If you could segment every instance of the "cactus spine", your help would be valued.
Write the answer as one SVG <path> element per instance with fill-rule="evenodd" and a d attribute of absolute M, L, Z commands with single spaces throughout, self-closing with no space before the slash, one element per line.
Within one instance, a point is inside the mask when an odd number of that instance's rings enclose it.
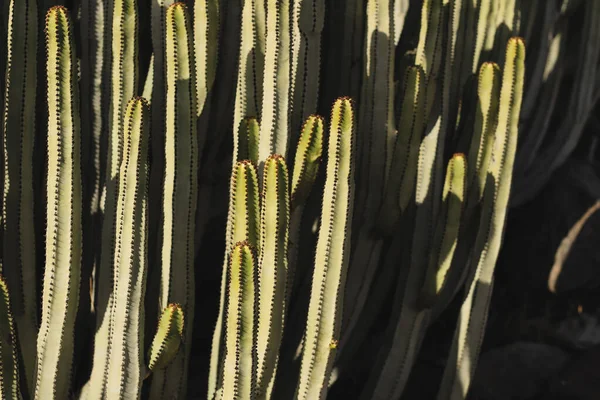
<path fill-rule="evenodd" d="M 13 313 L 21 350 L 26 386 L 21 388 L 26 393 L 33 391 L 35 368 L 35 344 L 38 327 L 37 304 L 39 297 L 36 287 L 35 244 L 33 210 L 33 154 L 35 125 L 37 37 L 37 7 L 34 0 L 4 2 L 9 5 L 8 24 L 8 34 L 4 104 L 3 133 L 4 151 L 3 228 L 3 265 L 0 269 L 11 289 Z"/>

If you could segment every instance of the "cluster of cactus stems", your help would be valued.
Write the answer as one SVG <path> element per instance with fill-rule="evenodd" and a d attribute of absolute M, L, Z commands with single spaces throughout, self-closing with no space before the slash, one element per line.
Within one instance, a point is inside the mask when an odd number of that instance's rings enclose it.
<path fill-rule="evenodd" d="M 363 379 L 352 394 L 363 399 L 399 399 L 404 393 L 430 326 L 443 315 L 457 321 L 437 399 L 465 399 L 477 364 L 515 171 L 517 186 L 543 173 L 517 150 L 517 143 L 536 153 L 550 170 L 558 165 L 551 157 L 565 158 L 580 135 L 582 121 L 598 97 L 599 51 L 587 48 L 600 35 L 598 2 L 553 1 L 554 8 L 521 0 L 231 0 L 152 0 L 4 0 L 0 9 L 2 87 L 2 192 L 0 286 L 0 397 L 8 399 L 164 399 L 168 398 L 249 399 L 323 399 L 341 383 Z M 576 123 L 574 135 L 545 136 L 567 60 L 567 21 L 576 8 L 585 10 L 583 27 L 575 33 L 588 43 L 578 55 L 580 62 L 569 114 L 560 124 L 563 132 Z M 224 263 L 206 262 L 204 241 L 214 220 L 224 227 Z M 205 293 L 194 288 L 215 270 L 220 278 L 218 309 L 204 307 Z M 543 44 L 529 63 L 525 85 L 525 39 Z M 198 344 L 198 325 L 212 332 L 212 343 Z M 194 361 L 194 346 L 210 348 L 210 358 Z M 461 306 L 458 314 L 447 308 L 458 296 Z M 213 206 L 228 194 L 228 209 Z M 530 135 L 518 140 L 524 126 Z"/>

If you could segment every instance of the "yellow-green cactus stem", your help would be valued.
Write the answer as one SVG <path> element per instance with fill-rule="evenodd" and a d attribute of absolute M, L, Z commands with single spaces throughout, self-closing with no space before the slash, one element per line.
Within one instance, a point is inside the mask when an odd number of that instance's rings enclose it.
<path fill-rule="evenodd" d="M 178 396 L 182 398 L 186 397 L 188 364 L 191 347 L 195 297 L 194 264 L 194 225 L 196 213 L 198 178 L 198 139 L 196 129 L 196 87 L 191 22 L 187 6 L 181 2 L 170 5 L 166 12 L 165 47 L 165 58 L 166 72 L 165 79 L 166 99 L 165 118 L 164 177 L 162 213 L 163 230 L 159 247 L 160 254 L 161 276 L 159 294 L 159 304 L 161 308 L 171 303 L 180 304 L 186 317 L 186 325 L 184 329 L 184 346 L 167 368 L 154 374 L 150 391 L 150 399 L 162 399 L 166 396 Z"/>
<path fill-rule="evenodd" d="M 443 192 L 443 202 L 442 211 L 434 239 L 436 246 L 429 259 L 429 264 L 421 296 L 421 301 L 428 306 L 432 306 L 435 298 L 441 290 L 446 280 L 446 276 L 451 265 L 458 240 L 462 214 L 465 201 L 467 166 L 465 156 L 461 154 L 455 154 L 448 164 Z"/>
<path fill-rule="evenodd" d="M 228 275 L 227 298 L 227 304 L 223 381 L 223 399 L 244 399 L 249 400 L 254 398 L 256 379 L 256 359 L 255 334 L 256 304 L 255 300 L 256 292 L 256 269 L 257 265 L 254 247 L 247 242 L 239 242 L 234 247 L 231 254 Z"/>
<path fill-rule="evenodd" d="M 220 365 L 223 361 L 222 347 L 224 338 L 223 325 L 225 318 L 227 278 L 227 270 L 233 245 L 238 242 L 246 241 L 256 249 L 258 247 L 260 232 L 260 200 L 258 176 L 254 164 L 248 160 L 243 160 L 236 163 L 232 172 L 230 187 L 229 216 L 226 237 L 226 246 L 227 252 L 222 273 L 219 312 L 213 336 L 210 370 L 210 377 L 215 377 L 215 388 L 222 388 L 222 369 Z"/>
<path fill-rule="evenodd" d="M 196 78 L 196 86 L 197 108 L 196 113 L 198 116 L 202 113 L 215 79 L 216 73 L 218 54 L 218 41 L 220 10 L 220 0 L 194 0 L 194 19 L 193 23 Z"/>
<path fill-rule="evenodd" d="M 321 37 L 324 25 L 325 13 L 325 0 L 300 0 L 293 2 L 291 24 L 291 78 L 290 127 L 292 135 L 291 145 L 295 145 L 301 126 L 308 117 L 316 112 L 320 85 L 321 51 Z"/>
<path fill-rule="evenodd" d="M 253 117 L 249 117 L 242 120 L 237 130 L 238 136 L 237 134 L 238 151 L 234 158 L 238 161 L 245 160 L 249 160 L 256 164 L 258 161 L 258 152 L 260 129 L 259 123 L 257 119 Z"/>
<path fill-rule="evenodd" d="M 103 342 L 107 327 L 107 310 L 111 307 L 109 298 L 112 290 L 114 247 L 114 239 L 116 227 L 116 212 L 119 170 L 123 156 L 124 124 L 124 114 L 127 104 L 136 94 L 138 87 L 138 29 L 137 0 L 116 0 L 111 2 L 112 8 L 112 21 L 110 37 L 109 68 L 111 83 L 108 93 L 109 110 L 107 131 L 108 136 L 107 159 L 101 202 L 101 207 L 104 212 L 102 231 L 100 263 L 96 270 L 97 278 L 96 320 L 97 328 L 96 339 Z"/>
<path fill-rule="evenodd" d="M 315 263 L 301 364 L 300 377 L 296 395 L 297 399 L 321 399 L 325 397 L 335 354 L 335 346 L 330 346 L 339 338 L 346 271 L 349 260 L 352 215 L 354 194 L 354 142 L 355 126 L 352 100 L 348 98 L 339 98 L 333 106 L 331 116 L 325 189 L 323 199 L 320 228 L 315 258 Z"/>
<path fill-rule="evenodd" d="M 311 115 L 306 120 L 302 128 L 296 152 L 292 178 L 291 188 L 292 210 L 304 203 L 308 197 L 316 179 L 322 155 L 323 148 L 324 122 L 322 117 L 315 115 Z"/>
<path fill-rule="evenodd" d="M 149 350 L 148 357 L 149 362 L 148 367 L 150 371 L 153 371 L 166 368 L 172 361 L 179 350 L 183 339 L 183 334 L 185 321 L 185 317 L 181 306 L 177 304 L 170 304 L 164 308 L 158 323 L 157 330 Z"/>
<path fill-rule="evenodd" d="M 264 163 L 261 214 L 261 219 L 258 284 L 259 285 L 258 300 L 257 345 L 257 398 L 267 398 L 269 390 L 275 375 L 279 349 L 283 332 L 286 306 L 286 291 L 288 267 L 288 235 L 290 214 L 289 197 L 289 184 L 288 171 L 285 159 L 280 155 L 270 155 Z"/>
<path fill-rule="evenodd" d="M 495 132 L 498 120 L 498 111 L 500 95 L 500 69 L 498 65 L 493 63 L 483 63 L 480 69 L 477 94 L 478 98 L 475 119 L 474 131 L 469 152 L 469 165 L 471 165 L 468 171 L 468 190 L 474 194 L 469 196 L 480 202 L 483 195 L 487 178 L 488 167 L 490 162 Z"/>
<path fill-rule="evenodd" d="M 515 37 L 509 40 L 506 49 L 505 64 L 502 77 L 498 120 L 482 203 L 482 216 L 474 251 L 477 255 L 475 273 L 467 283 L 468 289 L 461 309 L 449 359 L 438 395 L 438 399 L 460 399 L 466 396 L 477 362 L 487 318 L 487 314 L 493 282 L 493 273 L 501 245 L 511 185 L 518 133 L 518 124 L 522 98 L 524 78 L 525 44 L 521 38 Z"/>
<path fill-rule="evenodd" d="M 77 70 L 72 24 L 67 10 L 62 5 L 50 8 L 46 16 L 46 35 L 48 94 L 48 157 L 46 249 L 42 301 L 42 318 L 37 343 L 37 372 L 35 392 L 35 399 L 63 399 L 69 396 L 74 346 L 75 322 L 79 301 L 82 247 L 82 212 L 81 149 Z"/>
<path fill-rule="evenodd" d="M 123 399 L 138 398 L 141 394 L 141 387 L 145 372 L 144 351 L 144 303 L 147 263 L 147 188 L 148 170 L 149 104 L 144 98 L 134 98 L 128 103 L 124 120 L 123 157 L 119 172 L 116 218 L 115 252 L 113 266 L 113 287 L 110 313 L 109 350 L 106 374 L 106 390 L 104 396 L 113 399 Z"/>
<path fill-rule="evenodd" d="M 289 117 L 290 105 L 290 0 L 266 0 L 266 43 L 264 63 L 263 88 L 262 106 L 260 114 L 261 130 L 259 148 L 259 164 L 264 163 L 271 154 L 279 154 L 286 157 L 290 139 L 289 135 L 290 125 Z"/>

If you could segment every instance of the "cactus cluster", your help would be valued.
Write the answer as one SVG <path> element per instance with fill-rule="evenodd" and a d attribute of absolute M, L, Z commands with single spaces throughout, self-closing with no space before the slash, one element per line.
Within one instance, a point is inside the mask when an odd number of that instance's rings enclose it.
<path fill-rule="evenodd" d="M 600 51 L 589 44 L 600 38 L 598 1 L 553 0 L 550 5 L 522 0 L 189 0 L 181 3 L 170 0 L 2 0 L 0 11 L 0 67 L 2 71 L 2 198 L 0 264 L 0 397 L 8 399 L 322 399 L 327 398 L 398 399 L 405 394 L 429 328 L 441 318 L 456 322 L 437 399 L 465 399 L 478 359 L 509 204 L 527 199 L 577 143 L 583 122 L 600 96 Z M 569 110 L 557 133 L 547 134 L 560 83 L 574 81 L 566 62 L 572 52 L 579 62 Z M 585 42 L 580 48 L 566 46 L 572 36 Z M 535 51 L 525 60 L 525 42 L 536 44 Z M 571 29 L 577 16 L 584 19 L 583 27 Z"/>

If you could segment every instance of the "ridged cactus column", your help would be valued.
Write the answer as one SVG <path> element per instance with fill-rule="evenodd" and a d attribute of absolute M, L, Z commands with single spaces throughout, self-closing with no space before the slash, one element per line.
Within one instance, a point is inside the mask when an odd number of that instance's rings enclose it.
<path fill-rule="evenodd" d="M 140 397 L 142 382 L 145 374 L 144 351 L 144 304 L 147 263 L 147 198 L 149 115 L 149 105 L 144 98 L 135 98 L 130 101 L 126 109 L 124 122 L 123 159 L 119 173 L 119 184 L 116 214 L 117 227 L 115 241 L 113 299 L 110 314 L 111 325 L 109 341 L 109 357 L 106 375 L 107 386 L 105 396 L 111 399 L 131 399 Z"/>
<path fill-rule="evenodd" d="M 77 73 L 72 24 L 67 10 L 60 5 L 49 9 L 46 18 L 46 33 L 48 92 L 48 157 L 46 251 L 42 303 L 42 319 L 37 344 L 37 380 L 35 392 L 36 399 L 63 399 L 69 396 L 74 344 L 74 329 L 79 300 L 82 247 L 82 213 L 81 150 Z"/>
<path fill-rule="evenodd" d="M 273 155 L 268 157 L 264 164 L 261 215 L 258 286 L 257 362 L 257 399 L 269 399 L 274 380 L 284 324 L 286 307 L 286 291 L 288 267 L 288 247 L 290 210 L 289 201 L 289 181 L 287 165 L 284 158 L 279 155 Z"/>
<path fill-rule="evenodd" d="M 255 249 L 247 242 L 238 242 L 233 249 L 228 270 L 227 303 L 227 319 L 224 362 L 222 399 L 253 399 L 256 391 L 256 338 L 255 334 L 256 304 L 255 299 L 257 267 Z"/>
<path fill-rule="evenodd" d="M 100 206 L 104 212 L 104 217 L 102 229 L 102 244 L 101 263 L 97 272 L 98 283 L 97 292 L 97 325 L 104 325 L 105 312 L 110 306 L 109 294 L 112 288 L 112 265 L 114 253 L 114 238 L 116 226 L 115 215 L 118 186 L 117 182 L 122 155 L 124 126 L 123 124 L 124 112 L 128 101 L 136 95 L 138 80 L 138 29 L 137 0 L 112 0 L 112 17 L 110 51 L 110 70 L 111 84 L 108 93 L 109 101 L 107 161 L 103 185 L 103 192 Z"/>
<path fill-rule="evenodd" d="M 179 303 L 183 309 L 186 322 L 184 329 L 184 343 L 174 360 L 164 371 L 157 371 L 153 377 L 150 398 L 155 399 L 162 399 L 168 396 L 177 396 L 185 399 L 187 383 L 187 368 L 191 346 L 194 309 L 194 226 L 197 198 L 198 160 L 198 141 L 196 129 L 196 93 L 194 59 L 190 18 L 187 7 L 182 3 L 176 3 L 167 8 L 165 33 L 166 47 L 165 59 L 166 64 L 165 155 L 165 168 L 162 213 L 163 230 L 160 248 L 161 278 L 159 300 L 161 308 L 171 303 Z"/>
<path fill-rule="evenodd" d="M 33 391 L 35 367 L 35 344 L 38 327 L 37 309 L 39 297 L 36 287 L 36 249 L 34 231 L 33 156 L 35 125 L 37 40 L 38 34 L 36 0 L 13 0 L 4 4 L 9 5 L 6 71 L 1 72 L 6 84 L 3 127 L 4 157 L 4 184 L 2 210 L 3 224 L 3 265 L 0 269 L 11 289 L 13 311 L 21 350 L 22 366 L 27 387 L 21 388 L 25 394 Z"/>
<path fill-rule="evenodd" d="M 300 379 L 296 395 L 298 399 L 312 400 L 325 398 L 340 331 L 345 280 L 349 259 L 352 213 L 354 201 L 354 147 L 355 121 L 352 101 L 348 98 L 342 98 L 337 100 L 332 109 L 328 150 L 327 174 L 321 216 L 321 224 L 317 246 L 311 293 L 301 365 Z"/>

